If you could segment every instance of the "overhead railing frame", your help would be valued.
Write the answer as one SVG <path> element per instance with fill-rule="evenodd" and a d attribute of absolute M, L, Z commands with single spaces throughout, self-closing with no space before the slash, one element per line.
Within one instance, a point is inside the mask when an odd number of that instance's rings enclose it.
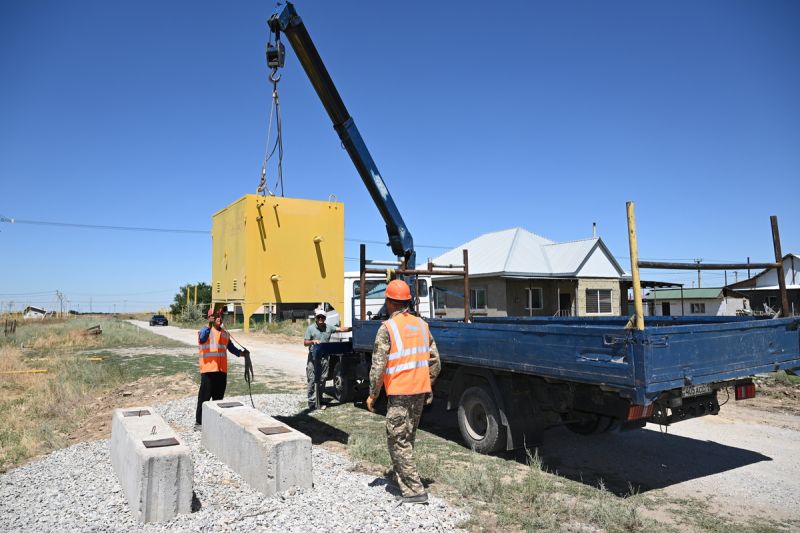
<path fill-rule="evenodd" d="M 777 216 L 770 216 L 775 262 L 755 263 L 691 263 L 642 261 L 638 260 L 638 245 L 634 207 L 634 202 L 626 202 L 628 232 L 635 313 L 628 325 L 630 329 L 634 327 L 640 331 L 644 330 L 644 320 L 641 288 L 640 269 L 689 270 L 732 270 L 756 268 L 768 269 L 775 268 L 777 272 L 779 291 L 781 298 L 781 315 L 786 316 L 789 309 L 783 262 Z"/>

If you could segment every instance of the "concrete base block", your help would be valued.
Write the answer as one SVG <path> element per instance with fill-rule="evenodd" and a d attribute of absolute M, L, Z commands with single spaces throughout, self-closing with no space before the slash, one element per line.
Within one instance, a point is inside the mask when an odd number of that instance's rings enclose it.
<path fill-rule="evenodd" d="M 311 451 L 312 445 L 311 438 L 263 413 L 240 403 L 222 400 L 218 402 L 209 401 L 203 404 L 202 444 L 241 476 L 255 489 L 267 496 L 285 491 L 292 487 L 311 488 L 313 484 Z M 239 404 L 231 407 L 224 407 L 233 403 Z"/>
<path fill-rule="evenodd" d="M 180 513 L 190 513 L 193 493 L 193 466 L 189 449 L 165 421 L 150 406 L 115 409 L 112 420 L 111 461 L 134 518 L 141 522 L 152 522 L 170 520 Z M 160 440 L 172 438 L 179 444 L 146 448 L 145 443 L 151 446 L 158 446 Z"/>

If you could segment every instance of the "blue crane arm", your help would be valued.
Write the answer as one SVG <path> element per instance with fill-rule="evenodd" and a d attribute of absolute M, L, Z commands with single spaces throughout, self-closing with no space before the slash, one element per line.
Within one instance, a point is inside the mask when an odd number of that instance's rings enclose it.
<path fill-rule="evenodd" d="M 406 268 L 415 269 L 415 252 L 412 237 L 353 119 L 350 115 L 319 54 L 302 20 L 291 2 L 278 6 L 268 22 L 270 29 L 279 38 L 281 31 L 287 36 L 292 47 L 327 112 L 344 147 L 348 153 L 380 213 L 385 223 L 391 249 L 397 257 L 405 258 Z"/>

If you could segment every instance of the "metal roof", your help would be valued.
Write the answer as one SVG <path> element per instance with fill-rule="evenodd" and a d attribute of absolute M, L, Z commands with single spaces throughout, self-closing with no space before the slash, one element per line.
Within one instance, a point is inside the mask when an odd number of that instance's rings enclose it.
<path fill-rule="evenodd" d="M 608 250 L 600 238 L 595 238 L 558 243 L 522 228 L 518 227 L 481 235 L 433 259 L 435 264 L 461 264 L 463 260 L 462 249 L 468 249 L 470 276 L 497 275 L 523 277 L 553 277 L 576 276 L 591 257 L 596 249 L 600 248 L 610 266 L 611 277 L 622 277 L 625 273 Z"/>
<path fill-rule="evenodd" d="M 719 287 L 713 288 L 685 288 L 681 291 L 680 289 L 667 289 L 653 290 L 644 298 L 647 300 L 674 300 L 683 298 L 686 299 L 716 299 L 722 297 L 724 288 Z M 726 290 L 728 296 L 741 297 L 745 296 L 738 294 L 730 290 Z"/>

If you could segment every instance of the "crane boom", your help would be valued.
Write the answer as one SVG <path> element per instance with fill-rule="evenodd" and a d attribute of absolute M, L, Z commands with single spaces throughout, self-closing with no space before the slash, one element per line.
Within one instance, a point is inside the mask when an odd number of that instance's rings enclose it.
<path fill-rule="evenodd" d="M 415 269 L 415 252 L 412 237 L 369 151 L 328 72 L 303 22 L 290 1 L 283 5 L 279 5 L 267 23 L 279 42 L 281 31 L 287 36 L 292 47 L 331 120 L 334 128 L 369 192 L 385 223 L 391 249 L 397 257 L 404 258 L 406 268 Z"/>

